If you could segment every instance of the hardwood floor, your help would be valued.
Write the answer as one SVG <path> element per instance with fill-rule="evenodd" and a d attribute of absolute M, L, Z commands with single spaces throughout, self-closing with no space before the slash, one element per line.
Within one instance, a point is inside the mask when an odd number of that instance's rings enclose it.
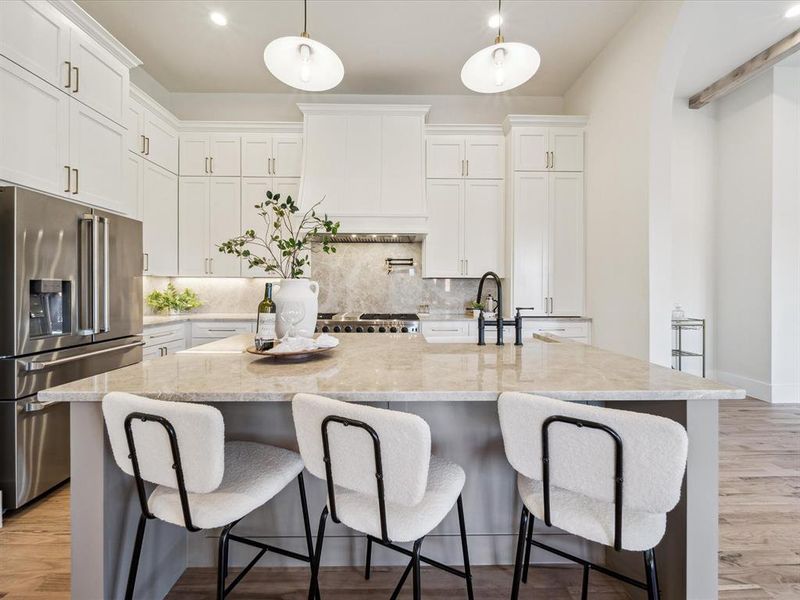
<path fill-rule="evenodd" d="M 720 413 L 720 600 L 800 599 L 800 405 L 776 406 L 749 399 L 722 403 Z M 23 511 L 7 517 L 0 531 L 0 597 L 4 600 L 69 599 L 69 489 L 65 486 Z M 388 598 L 400 570 L 375 567 L 371 581 L 365 581 L 359 569 L 325 569 L 321 580 L 326 599 Z M 300 569 L 255 569 L 243 582 L 231 598 L 304 599 L 309 571 Z M 534 569 L 522 597 L 572 600 L 580 597 L 580 571 L 570 568 Z M 490 600 L 508 597 L 512 567 L 475 567 L 476 598 Z M 189 569 L 168 597 L 173 600 L 198 600 L 213 597 L 213 569 Z M 448 575 L 428 568 L 423 572 L 424 598 L 449 600 L 462 597 L 463 582 Z M 593 586 L 590 597 L 594 600 L 626 599 L 628 591 L 612 580 L 593 573 Z M 410 588 L 402 597 L 410 597 Z"/>

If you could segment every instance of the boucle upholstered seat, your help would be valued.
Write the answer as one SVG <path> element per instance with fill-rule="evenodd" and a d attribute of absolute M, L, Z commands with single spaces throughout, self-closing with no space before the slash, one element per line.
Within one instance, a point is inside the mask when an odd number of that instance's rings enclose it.
<path fill-rule="evenodd" d="M 310 563 L 313 548 L 302 476 L 303 464 L 299 453 L 255 442 L 225 442 L 223 415 L 214 407 L 198 404 L 160 401 L 124 393 L 109 393 L 103 400 L 102 407 L 114 459 L 123 471 L 135 477 L 142 514 L 139 521 L 125 598 L 132 598 L 147 519 L 157 518 L 186 528 L 190 531 L 221 527 L 218 546 L 217 598 L 223 599 L 240 580 L 235 581 L 225 590 L 230 539 L 262 549 L 245 570 L 249 570 L 267 549 Z M 299 485 L 308 552 L 305 556 L 231 534 L 231 530 L 239 520 L 271 499 L 296 477 Z M 156 484 L 154 491 L 147 498 L 144 482 Z"/>
<path fill-rule="evenodd" d="M 420 416 L 354 403 L 343 402 L 315 395 L 299 394 L 293 398 L 293 415 L 299 448 L 307 469 L 315 476 L 326 481 L 328 489 L 328 502 L 322 513 L 312 567 L 312 583 L 308 596 L 318 591 L 317 577 L 328 510 L 335 521 L 367 535 L 366 575 L 369 579 L 372 543 L 410 554 L 411 560 L 391 597 L 396 597 L 412 569 L 414 600 L 421 598 L 420 563 L 424 561 L 437 567 L 442 565 L 421 555 L 420 548 L 423 540 L 456 505 L 458 509 L 464 566 L 463 572 L 448 568 L 450 572 L 466 578 L 469 599 L 473 598 L 461 494 L 465 481 L 465 473 L 459 465 L 431 456 L 430 428 Z M 413 542 L 412 552 L 397 546 L 395 542 Z"/>

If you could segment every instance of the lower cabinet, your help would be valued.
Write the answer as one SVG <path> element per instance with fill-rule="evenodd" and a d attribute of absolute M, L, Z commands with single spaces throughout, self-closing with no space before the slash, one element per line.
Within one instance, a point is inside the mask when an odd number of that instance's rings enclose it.
<path fill-rule="evenodd" d="M 144 343 L 143 354 L 143 360 L 149 360 L 170 355 L 189 348 L 242 333 L 253 333 L 255 329 L 255 320 L 230 321 L 212 320 L 206 321 L 196 320 L 165 324 L 145 326 L 143 336 Z"/>
<path fill-rule="evenodd" d="M 523 342 L 531 340 L 533 334 L 552 335 L 572 341 L 587 344 L 591 344 L 591 322 L 586 320 L 566 319 L 528 319 L 523 322 Z M 424 320 L 420 323 L 420 331 L 428 341 L 444 343 L 477 343 L 478 335 L 478 323 L 476 319 L 451 319 L 442 321 Z M 505 326 L 503 332 L 505 344 L 513 344 L 515 340 L 515 328 L 511 326 Z M 497 341 L 497 331 L 495 327 L 486 327 L 485 332 L 485 341 L 488 345 Z"/>
<path fill-rule="evenodd" d="M 145 327 L 143 337 L 144 341 L 143 354 L 143 360 L 148 360 L 169 355 L 180 351 L 186 349 L 186 322 L 180 322 L 180 323 L 156 326 Z"/>
<path fill-rule="evenodd" d="M 253 333 L 255 330 L 255 321 L 191 321 L 191 347 L 243 333 Z"/>
<path fill-rule="evenodd" d="M 178 274 L 178 177 L 166 170 L 134 155 L 137 160 L 141 161 L 141 184 L 138 188 L 141 194 L 139 202 L 141 209 L 140 215 L 143 223 L 143 271 L 144 275 L 173 276 Z M 129 165 L 134 164 L 130 160 Z"/>

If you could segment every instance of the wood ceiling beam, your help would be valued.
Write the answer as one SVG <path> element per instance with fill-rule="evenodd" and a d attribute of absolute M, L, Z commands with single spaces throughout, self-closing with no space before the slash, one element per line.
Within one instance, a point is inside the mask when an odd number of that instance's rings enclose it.
<path fill-rule="evenodd" d="M 754 77 L 765 71 L 777 63 L 800 49 L 800 29 L 798 29 L 730 72 L 690 98 L 689 109 L 698 109 L 732 91 Z"/>

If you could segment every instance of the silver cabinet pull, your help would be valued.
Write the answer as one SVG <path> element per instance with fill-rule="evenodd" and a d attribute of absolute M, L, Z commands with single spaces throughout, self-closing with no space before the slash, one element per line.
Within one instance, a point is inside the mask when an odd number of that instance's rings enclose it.
<path fill-rule="evenodd" d="M 469 271 L 468 263 L 468 259 L 465 259 L 464 264 L 464 275 L 468 275 Z"/>
<path fill-rule="evenodd" d="M 48 368 L 82 360 L 82 359 L 128 349 L 144 345 L 143 341 L 138 341 L 119 346 L 85 353 L 78 355 L 47 361 L 32 361 L 24 364 L 24 370 L 28 372 L 44 370 Z"/>
<path fill-rule="evenodd" d="M 466 176 L 469 176 L 469 161 L 470 160 L 466 159 Z"/>
<path fill-rule="evenodd" d="M 145 140 L 146 140 L 145 136 L 142 134 L 140 135 L 141 139 L 141 142 L 142 146 L 141 153 L 144 154 L 145 154 L 146 150 L 146 144 Z"/>
<path fill-rule="evenodd" d="M 65 165 L 64 167 L 66 170 L 67 178 L 66 189 L 63 191 L 67 193 L 71 191 L 71 169 L 69 165 Z"/>
<path fill-rule="evenodd" d="M 149 254 L 147 253 L 143 253 L 143 271 L 146 272 L 149 270 Z"/>
<path fill-rule="evenodd" d="M 461 161 L 461 176 L 464 176 L 465 174 L 465 162 L 463 158 Z"/>
<path fill-rule="evenodd" d="M 209 333 L 210 332 L 235 332 L 238 330 L 231 328 L 208 328 Z"/>
<path fill-rule="evenodd" d="M 205 258 L 204 261 L 204 274 L 208 274 L 208 258 Z"/>
<path fill-rule="evenodd" d="M 74 70 L 75 74 L 75 79 L 74 84 L 73 93 L 78 93 L 79 91 L 79 68 L 73 65 L 72 69 Z"/>
<path fill-rule="evenodd" d="M 67 82 L 65 86 L 64 87 L 68 89 L 72 87 L 72 65 L 70 61 L 65 61 L 65 63 L 67 67 Z"/>
<path fill-rule="evenodd" d="M 553 297 L 550 297 L 550 309 L 551 315 L 554 311 L 554 301 Z"/>
<path fill-rule="evenodd" d="M 213 157 L 209 157 L 209 171 L 212 175 L 213 173 Z"/>
<path fill-rule="evenodd" d="M 273 157 L 272 160 L 272 173 L 273 175 L 277 175 L 276 158 Z"/>
<path fill-rule="evenodd" d="M 146 144 L 146 148 L 145 155 L 149 156 L 150 152 L 150 139 L 149 137 L 145 137 Z"/>
<path fill-rule="evenodd" d="M 208 165 L 208 161 L 209 161 L 208 157 L 205 157 L 204 169 L 205 173 L 209 173 Z"/>
<path fill-rule="evenodd" d="M 461 331 L 460 329 L 456 328 L 451 328 L 447 329 L 443 328 L 434 328 L 436 327 L 432 328 L 431 329 L 432 332 L 451 332 L 460 333 Z"/>
<path fill-rule="evenodd" d="M 72 170 L 74 174 L 74 191 L 71 193 L 76 196 L 79 192 L 79 170 L 75 168 L 72 169 Z"/>
<path fill-rule="evenodd" d="M 267 160 L 267 174 L 269 175 L 273 174 L 271 172 L 271 158 L 268 157 Z"/>
<path fill-rule="evenodd" d="M 209 258 L 209 274 L 213 274 L 213 258 Z"/>

